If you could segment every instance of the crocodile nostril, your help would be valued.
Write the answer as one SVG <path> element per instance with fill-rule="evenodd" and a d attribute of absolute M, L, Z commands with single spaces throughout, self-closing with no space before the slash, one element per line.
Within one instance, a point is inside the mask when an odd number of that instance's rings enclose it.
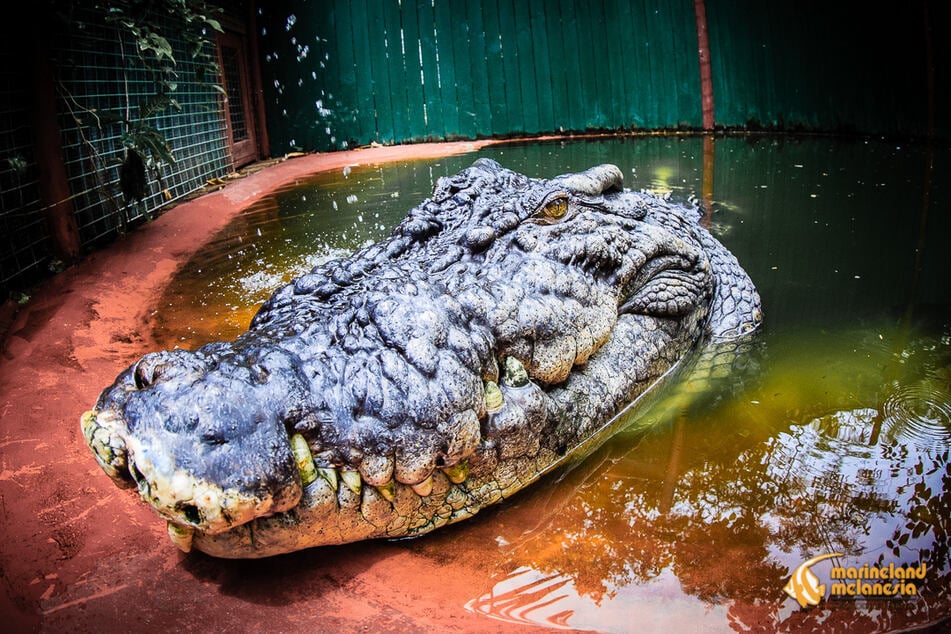
<path fill-rule="evenodd" d="M 197 507 L 191 504 L 183 504 L 180 509 L 184 517 L 190 524 L 197 525 L 201 523 L 201 515 Z"/>
<path fill-rule="evenodd" d="M 133 381 L 137 389 L 144 389 L 154 384 L 160 377 L 165 368 L 165 364 L 160 362 L 156 363 L 157 359 L 153 359 L 151 355 L 147 355 L 136 363 L 133 369 Z"/>
<path fill-rule="evenodd" d="M 152 379 L 151 368 L 147 368 L 143 367 L 143 363 L 141 361 L 135 365 L 133 372 L 133 381 L 136 388 L 141 390 L 151 385 Z"/>

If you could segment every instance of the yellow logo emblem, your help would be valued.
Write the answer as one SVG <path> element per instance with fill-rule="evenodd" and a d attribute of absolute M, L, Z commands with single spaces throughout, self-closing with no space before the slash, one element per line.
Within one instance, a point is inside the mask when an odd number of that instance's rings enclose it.
<path fill-rule="evenodd" d="M 831 553 L 812 558 L 803 563 L 795 569 L 784 589 L 787 594 L 798 602 L 803 609 L 808 605 L 817 606 L 826 593 L 826 584 L 819 584 L 819 578 L 809 569 L 815 564 L 826 559 L 843 556 L 843 553 Z"/>

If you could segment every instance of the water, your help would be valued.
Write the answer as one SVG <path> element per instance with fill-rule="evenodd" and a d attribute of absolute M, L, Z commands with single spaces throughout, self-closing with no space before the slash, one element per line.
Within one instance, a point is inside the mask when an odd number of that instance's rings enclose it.
<path fill-rule="evenodd" d="M 550 176 L 610 161 L 622 167 L 628 186 L 701 199 L 709 210 L 710 229 L 737 255 L 763 295 L 766 322 L 745 381 L 726 384 L 692 402 L 674 388 L 591 456 L 471 521 L 407 545 L 422 556 L 452 556 L 472 567 L 473 593 L 465 609 L 505 621 L 613 632 L 679 627 L 685 631 L 786 630 L 890 631 L 932 623 L 951 614 L 949 546 L 951 523 L 951 287 L 944 277 L 951 263 L 946 244 L 951 231 L 948 151 L 895 143 L 754 139 L 651 138 L 500 145 L 465 156 L 381 166 L 359 166 L 305 180 L 250 209 L 189 263 L 168 290 L 157 317 L 156 335 L 164 345 L 190 347 L 244 331 L 257 305 L 279 284 L 319 262 L 385 237 L 408 209 L 428 194 L 437 176 L 452 174 L 483 155 L 530 175 Z M 926 574 L 911 598 L 824 598 L 817 606 L 803 608 L 782 590 L 794 570 L 808 558 L 827 553 L 843 553 L 811 569 L 826 584 L 833 566 L 925 565 Z"/>

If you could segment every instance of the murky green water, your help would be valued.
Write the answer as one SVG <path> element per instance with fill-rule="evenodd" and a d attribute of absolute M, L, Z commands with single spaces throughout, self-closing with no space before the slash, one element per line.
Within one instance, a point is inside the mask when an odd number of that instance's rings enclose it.
<path fill-rule="evenodd" d="M 436 177 L 454 173 L 484 155 L 530 175 L 549 176 L 612 161 L 624 170 L 627 185 L 707 201 L 711 230 L 736 254 L 762 293 L 767 324 L 749 358 L 749 375 L 689 400 L 674 390 L 586 460 L 455 531 L 451 539 L 436 535 L 413 543 L 422 554 L 451 547 L 478 569 L 468 609 L 497 619 L 603 631 L 681 627 L 684 631 L 787 630 L 889 631 L 932 623 L 951 614 L 951 458 L 951 286 L 948 282 L 951 195 L 949 151 L 895 143 L 754 139 L 648 138 L 495 146 L 474 154 L 431 161 L 363 167 L 312 177 L 250 209 L 189 263 L 169 289 L 157 315 L 157 336 L 164 345 L 190 347 L 240 333 L 272 289 L 316 263 L 386 236 L 407 210 L 429 194 Z M 914 582 L 916 594 L 908 598 L 828 598 L 804 609 L 783 590 L 793 571 L 811 556 L 842 553 L 810 569 L 831 592 L 831 567 L 924 566 L 925 578 Z"/>

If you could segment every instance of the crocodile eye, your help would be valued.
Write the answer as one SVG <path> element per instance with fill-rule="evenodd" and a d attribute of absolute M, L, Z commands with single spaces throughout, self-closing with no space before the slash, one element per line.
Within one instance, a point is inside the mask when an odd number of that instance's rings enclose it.
<path fill-rule="evenodd" d="M 565 197 L 558 197 L 549 201 L 543 205 L 541 212 L 544 217 L 557 220 L 565 216 L 568 209 L 568 199 Z"/>

